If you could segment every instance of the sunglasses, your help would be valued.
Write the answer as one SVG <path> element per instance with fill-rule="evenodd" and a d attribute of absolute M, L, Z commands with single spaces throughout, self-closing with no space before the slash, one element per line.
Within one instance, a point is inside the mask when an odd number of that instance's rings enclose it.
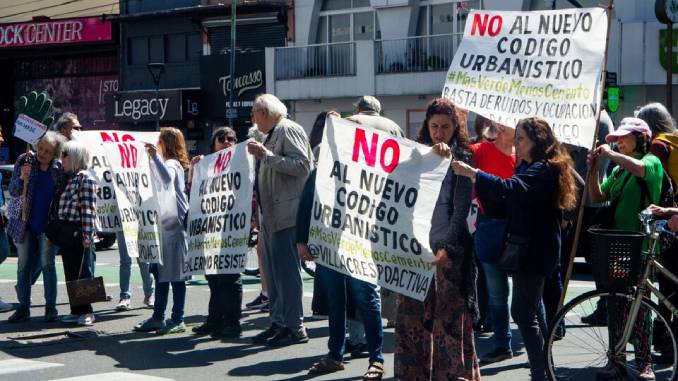
<path fill-rule="evenodd" d="M 219 135 L 216 139 L 220 144 L 224 144 L 226 141 L 235 143 L 236 142 L 236 138 L 232 136 L 223 135 Z"/>

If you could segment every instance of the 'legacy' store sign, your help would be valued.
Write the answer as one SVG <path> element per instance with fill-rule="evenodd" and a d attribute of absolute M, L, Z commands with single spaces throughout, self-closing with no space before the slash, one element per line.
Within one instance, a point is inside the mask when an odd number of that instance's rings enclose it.
<path fill-rule="evenodd" d="M 127 123 L 154 122 L 158 117 L 160 121 L 178 121 L 184 119 L 184 108 L 187 114 L 191 115 L 185 119 L 195 119 L 197 115 L 197 91 L 183 90 L 163 90 L 158 92 L 158 97 L 156 98 L 155 91 L 141 91 L 121 92 L 105 96 L 106 116 L 106 120 L 110 122 Z"/>

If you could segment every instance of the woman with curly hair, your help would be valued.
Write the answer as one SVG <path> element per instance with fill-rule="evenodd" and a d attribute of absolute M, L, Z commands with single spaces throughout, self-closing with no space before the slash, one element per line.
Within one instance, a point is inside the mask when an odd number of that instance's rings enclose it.
<path fill-rule="evenodd" d="M 435 254 L 436 274 L 435 281 L 423 303 L 399 294 L 395 334 L 395 378 L 408 381 L 451 380 L 461 379 L 475 381 L 480 380 L 480 373 L 474 345 L 473 322 L 477 312 L 475 293 L 476 267 L 473 259 L 472 240 L 465 220 L 469 212 L 472 189 L 471 180 L 457 175 L 450 169 L 445 176 L 433 214 L 429 236 L 430 246 Z M 434 151 L 442 156 L 470 162 L 471 156 L 466 128 L 466 114 L 447 99 L 440 98 L 432 101 L 427 108 L 425 120 L 417 138 L 418 142 L 432 147 Z"/>
<path fill-rule="evenodd" d="M 488 200 L 505 205 L 507 213 L 507 242 L 514 246 L 519 246 L 522 253 L 519 267 L 512 272 L 513 286 L 511 314 L 521 333 L 529 359 L 532 381 L 546 380 L 543 350 L 543 339 L 536 316 L 542 297 L 545 279 L 553 273 L 560 256 L 561 238 L 560 224 L 563 212 L 575 206 L 576 196 L 574 179 L 570 170 L 572 162 L 564 147 L 558 142 L 547 122 L 540 118 L 531 117 L 522 120 L 517 123 L 514 141 L 518 164 L 514 175 L 506 180 L 476 169 L 461 161 L 452 161 L 452 168 L 457 175 L 468 177 L 475 183 L 475 189 L 480 201 Z"/>

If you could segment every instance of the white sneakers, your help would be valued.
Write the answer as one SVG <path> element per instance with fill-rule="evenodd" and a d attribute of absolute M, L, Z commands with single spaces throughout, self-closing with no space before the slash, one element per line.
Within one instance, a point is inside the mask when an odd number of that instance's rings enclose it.
<path fill-rule="evenodd" d="M 91 314 L 85 314 L 80 316 L 77 321 L 77 324 L 81 326 L 92 326 L 96 319 L 95 318 L 94 314 L 89 313 Z"/>
<path fill-rule="evenodd" d="M 0 313 L 7 312 L 8 312 L 14 309 L 14 305 L 3 301 L 0 298 Z"/>

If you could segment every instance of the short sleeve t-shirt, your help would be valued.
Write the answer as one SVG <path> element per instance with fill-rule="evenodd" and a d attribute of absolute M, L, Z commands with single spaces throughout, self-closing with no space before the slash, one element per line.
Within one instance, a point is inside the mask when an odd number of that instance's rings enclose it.
<path fill-rule="evenodd" d="M 632 174 L 618 166 L 614 168 L 612 174 L 602 183 L 600 188 L 608 200 L 617 200 L 614 221 L 614 228 L 619 229 L 636 231 L 640 231 L 640 221 L 638 217 L 639 213 L 652 203 L 657 204 L 662 189 L 663 169 L 661 162 L 657 157 L 651 154 L 647 154 L 641 159 L 645 165 L 645 175 L 644 179 L 650 194 L 650 200 L 641 200 L 642 196 L 640 185 L 638 181 L 634 179 Z"/>
<path fill-rule="evenodd" d="M 473 153 L 473 158 L 476 167 L 484 172 L 498 176 L 504 179 L 512 177 L 514 173 L 516 158 L 515 160 L 515 155 L 507 155 L 497 148 L 493 142 L 482 142 L 471 145 L 471 149 Z"/>

